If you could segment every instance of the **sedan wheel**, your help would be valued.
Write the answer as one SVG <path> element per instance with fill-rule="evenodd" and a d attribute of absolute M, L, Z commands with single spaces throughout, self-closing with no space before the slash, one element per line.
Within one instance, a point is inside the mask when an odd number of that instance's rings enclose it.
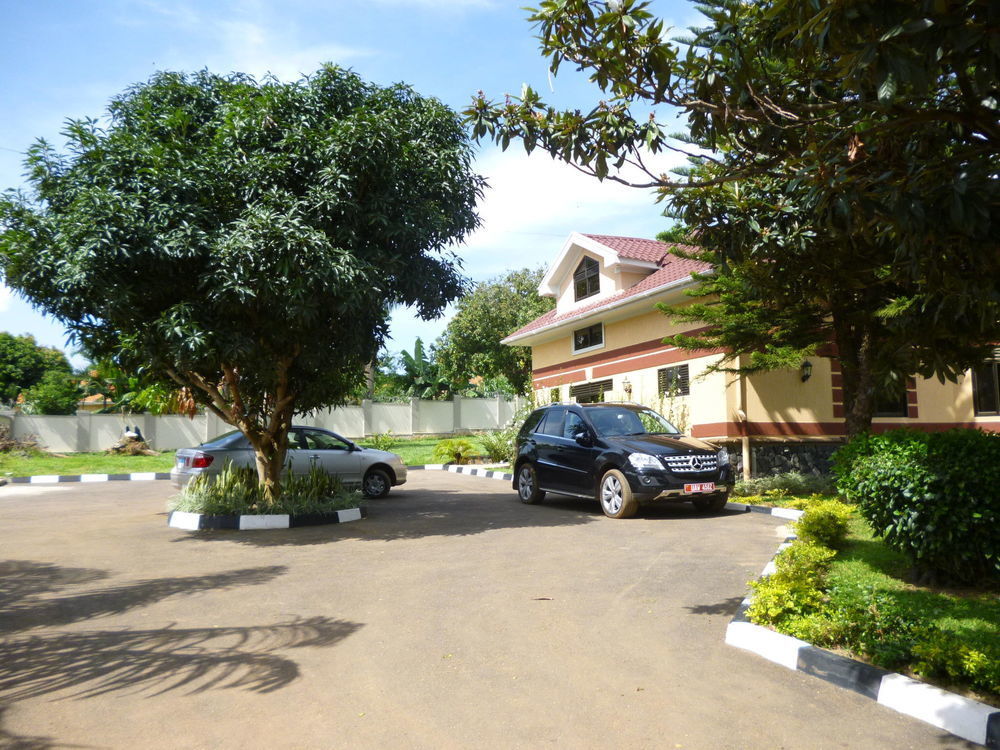
<path fill-rule="evenodd" d="M 376 499 L 385 497 L 389 492 L 391 486 L 391 482 L 387 473 L 381 469 L 371 469 L 364 477 L 362 485 L 362 491 L 366 498 Z"/>
<path fill-rule="evenodd" d="M 534 504 L 540 502 L 546 494 L 538 488 L 537 477 L 533 464 L 525 463 L 519 468 L 517 476 L 517 489 L 519 498 L 522 503 L 529 504 Z"/>
<path fill-rule="evenodd" d="M 633 494 L 627 479 L 620 471 L 612 469 L 608 471 L 601 480 L 598 493 L 602 509 L 606 516 L 617 519 L 633 517 L 638 510 L 639 504 Z"/>

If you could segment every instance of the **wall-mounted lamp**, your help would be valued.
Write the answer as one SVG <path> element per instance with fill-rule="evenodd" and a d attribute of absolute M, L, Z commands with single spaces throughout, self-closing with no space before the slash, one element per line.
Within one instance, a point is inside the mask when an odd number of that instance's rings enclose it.
<path fill-rule="evenodd" d="M 802 382 L 805 382 L 809 380 L 812 374 L 812 370 L 813 366 L 809 360 L 804 360 L 800 366 L 801 373 L 800 377 Z"/>
<path fill-rule="evenodd" d="M 623 381 L 622 385 L 624 391 L 627 398 L 630 398 L 632 394 L 632 385 L 627 377 Z"/>

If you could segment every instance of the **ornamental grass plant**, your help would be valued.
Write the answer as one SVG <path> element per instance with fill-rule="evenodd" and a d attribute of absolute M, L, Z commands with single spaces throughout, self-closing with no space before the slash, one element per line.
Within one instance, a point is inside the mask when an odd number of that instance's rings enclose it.
<path fill-rule="evenodd" d="M 200 476 L 192 480 L 171 502 L 169 510 L 201 513 L 209 515 L 322 514 L 359 507 L 363 496 L 358 489 L 346 487 L 339 479 L 315 467 L 306 475 L 287 474 L 281 481 L 281 493 L 273 504 L 267 504 L 255 469 L 228 465 L 216 477 Z"/>

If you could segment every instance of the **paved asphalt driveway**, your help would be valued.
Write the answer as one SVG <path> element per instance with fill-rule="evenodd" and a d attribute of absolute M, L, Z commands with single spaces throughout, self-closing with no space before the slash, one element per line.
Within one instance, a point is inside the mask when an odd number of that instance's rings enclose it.
<path fill-rule="evenodd" d="M 613 521 L 600 516 L 597 505 L 567 500 L 523 507 L 505 482 L 437 472 L 412 472 L 409 484 L 370 504 L 370 518 L 357 524 L 279 531 L 189 533 L 166 528 L 163 510 L 171 490 L 166 482 L 2 487 L 0 498 L 0 747 L 199 748 L 954 748 L 968 745 L 843 690 L 724 645 L 724 631 L 749 579 L 759 573 L 780 540 L 779 522 L 755 513 L 699 517 L 686 507 L 666 508 L 633 520 Z"/>

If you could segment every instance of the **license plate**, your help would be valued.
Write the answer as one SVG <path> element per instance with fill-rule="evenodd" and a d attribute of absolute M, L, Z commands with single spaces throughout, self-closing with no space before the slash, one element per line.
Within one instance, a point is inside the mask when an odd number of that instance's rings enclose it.
<path fill-rule="evenodd" d="M 684 485 L 684 492 L 690 494 L 710 492 L 715 491 L 716 487 L 715 482 L 706 482 L 704 483 L 693 483 Z"/>

